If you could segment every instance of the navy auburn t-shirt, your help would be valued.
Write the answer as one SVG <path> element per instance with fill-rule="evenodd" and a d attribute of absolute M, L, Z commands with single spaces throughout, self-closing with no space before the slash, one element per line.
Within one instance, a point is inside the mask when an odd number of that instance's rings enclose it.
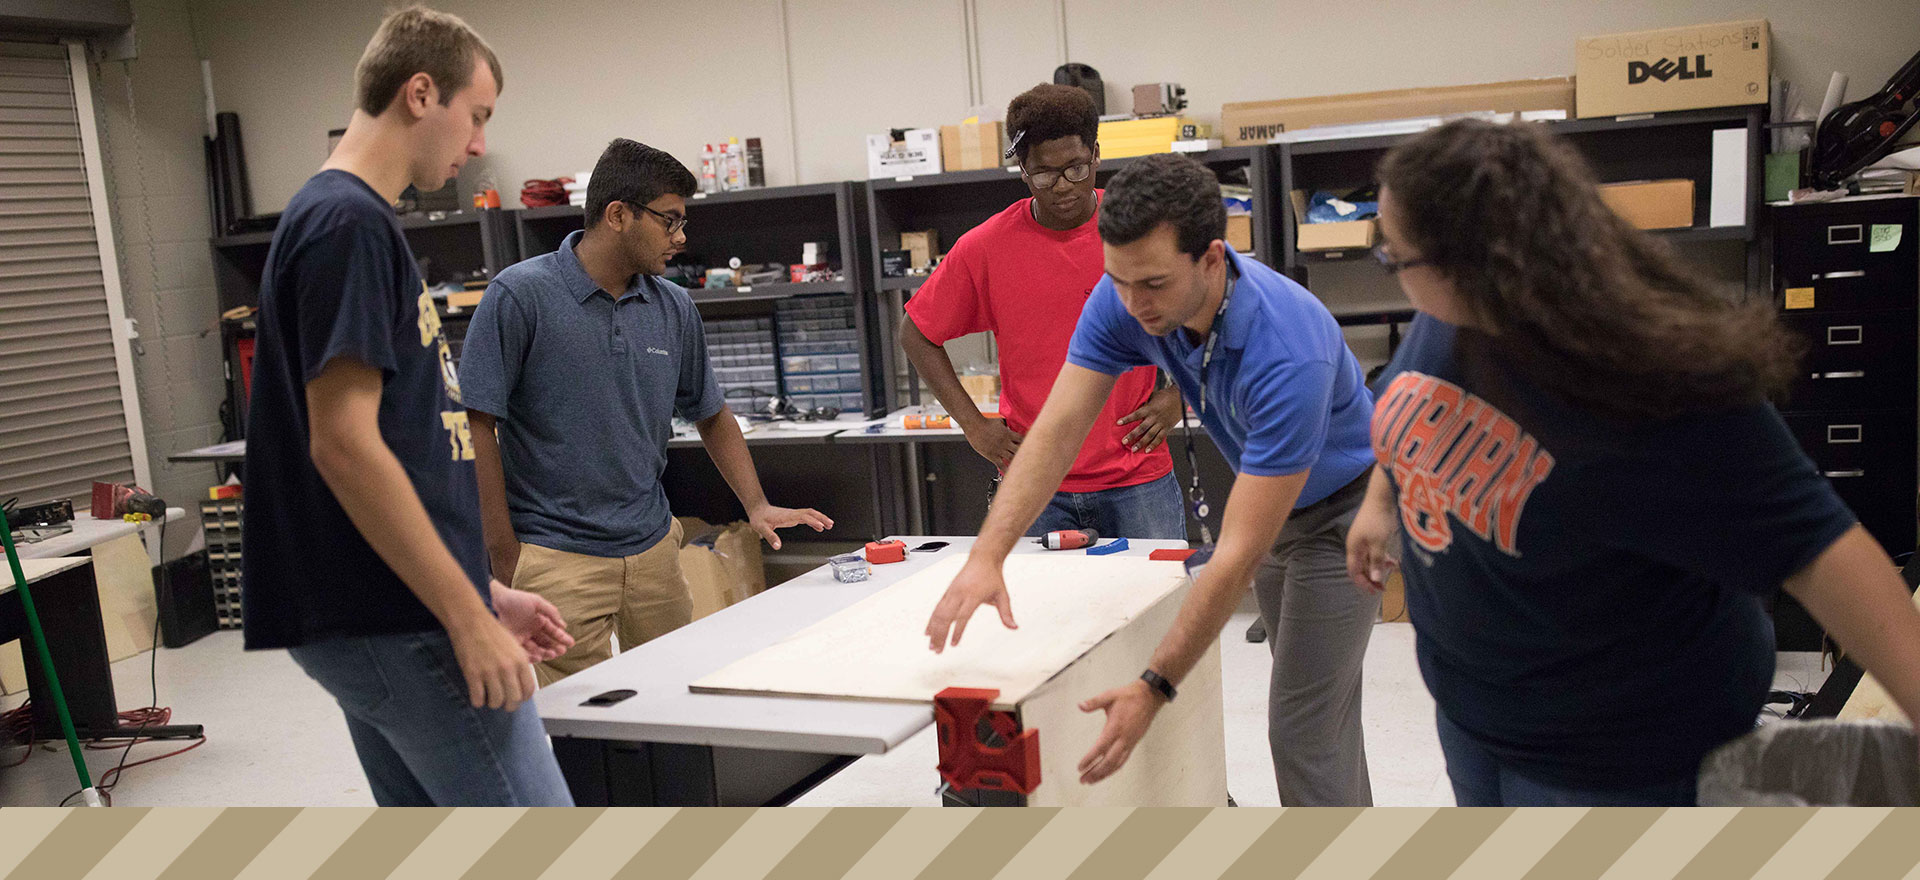
<path fill-rule="evenodd" d="M 440 536 L 486 602 L 490 583 L 479 511 L 471 438 L 450 350 L 394 211 L 373 189 L 349 172 L 328 169 L 310 178 L 284 211 L 269 250 L 262 282 L 247 437 L 242 599 L 245 642 L 247 649 L 291 647 L 339 637 L 427 631 L 440 628 L 437 620 L 361 536 L 311 462 L 306 386 L 335 358 L 348 358 L 382 370 L 385 380 L 377 418 L 382 437 L 402 466 Z"/>
<path fill-rule="evenodd" d="M 1481 338 L 1421 315 L 1382 378 L 1371 430 L 1376 456 L 1391 477 L 1402 525 L 1402 566 L 1419 665 L 1442 714 L 1522 774 L 1545 782 L 1596 788 L 1629 787 L 1692 775 L 1708 750 L 1751 729 L 1773 678 L 1775 646 L 1763 602 L 1851 527 L 1856 520 L 1797 445 L 1774 409 L 1762 402 L 1639 424 L 1610 420 L 1574 408 L 1502 365 Z"/>

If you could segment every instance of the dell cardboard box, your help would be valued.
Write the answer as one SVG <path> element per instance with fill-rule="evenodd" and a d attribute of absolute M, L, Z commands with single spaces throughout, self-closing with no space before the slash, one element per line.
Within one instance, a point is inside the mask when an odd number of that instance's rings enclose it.
<path fill-rule="evenodd" d="M 1583 118 L 1767 103 L 1769 99 L 1770 32 L 1765 19 L 1584 38 L 1576 40 L 1576 111 Z"/>

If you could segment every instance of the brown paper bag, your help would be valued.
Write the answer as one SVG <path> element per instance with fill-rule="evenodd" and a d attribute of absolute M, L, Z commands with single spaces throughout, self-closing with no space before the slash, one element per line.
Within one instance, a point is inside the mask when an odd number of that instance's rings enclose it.
<path fill-rule="evenodd" d="M 723 527 L 716 527 L 696 518 L 680 518 L 684 539 L 679 554 L 680 567 L 689 584 L 693 619 L 699 619 L 766 589 L 760 538 L 746 522 L 735 522 Z"/>

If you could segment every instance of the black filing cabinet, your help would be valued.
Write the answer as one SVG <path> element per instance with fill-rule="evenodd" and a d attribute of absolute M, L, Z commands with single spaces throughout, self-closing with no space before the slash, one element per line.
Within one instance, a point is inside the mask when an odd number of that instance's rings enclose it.
<path fill-rule="evenodd" d="M 1914 552 L 1920 512 L 1916 507 L 1916 434 L 1920 429 L 1920 355 L 1920 198 L 1871 197 L 1776 208 L 1773 219 L 1775 257 L 1774 294 L 1786 324 L 1803 338 L 1807 354 L 1781 413 L 1804 449 L 1864 525 L 1892 557 Z M 1782 650 L 1807 649 L 1804 612 L 1784 598 L 1775 612 Z"/>

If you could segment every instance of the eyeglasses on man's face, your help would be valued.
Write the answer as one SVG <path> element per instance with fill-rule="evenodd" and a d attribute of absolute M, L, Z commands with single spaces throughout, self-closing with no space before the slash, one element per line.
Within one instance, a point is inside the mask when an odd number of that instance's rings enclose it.
<path fill-rule="evenodd" d="M 646 205 L 633 202 L 626 203 L 653 215 L 661 220 L 665 226 L 667 235 L 672 236 L 678 234 L 685 230 L 689 219 L 684 215 L 676 215 L 658 211 Z"/>
<path fill-rule="evenodd" d="M 1053 170 L 1030 173 L 1022 172 L 1032 186 L 1038 189 L 1050 189 L 1062 178 L 1071 183 L 1084 182 L 1092 174 L 1093 162 L 1089 161 L 1076 164 L 1061 170 Z"/>

